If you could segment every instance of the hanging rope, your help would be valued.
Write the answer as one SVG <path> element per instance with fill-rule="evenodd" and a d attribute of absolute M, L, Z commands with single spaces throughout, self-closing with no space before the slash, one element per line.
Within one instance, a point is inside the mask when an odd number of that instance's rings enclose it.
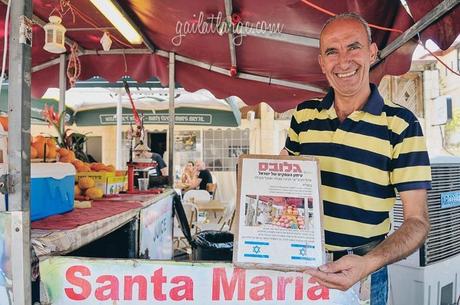
<path fill-rule="evenodd" d="M 70 0 L 60 0 L 59 3 L 59 5 L 54 8 L 50 13 L 49 16 L 51 16 L 56 12 L 60 15 L 61 19 L 69 12 L 71 13 L 72 17 L 73 23 L 75 23 L 75 15 L 73 7 L 70 2 Z"/>
<path fill-rule="evenodd" d="M 78 56 L 78 46 L 75 42 L 71 47 L 71 51 L 68 62 L 67 69 L 67 77 L 69 81 L 71 87 L 74 87 L 76 82 L 78 79 L 81 73 L 81 65 L 80 60 Z"/>

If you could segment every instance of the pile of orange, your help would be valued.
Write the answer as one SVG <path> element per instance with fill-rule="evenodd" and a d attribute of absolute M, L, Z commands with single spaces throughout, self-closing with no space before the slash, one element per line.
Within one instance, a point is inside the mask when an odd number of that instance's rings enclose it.
<path fill-rule="evenodd" d="M 33 159 L 39 158 L 43 160 L 46 156 L 46 159 L 55 160 L 57 156 L 57 146 L 56 141 L 52 138 L 48 138 L 40 135 L 33 138 L 31 146 L 31 154 L 30 158 Z"/>

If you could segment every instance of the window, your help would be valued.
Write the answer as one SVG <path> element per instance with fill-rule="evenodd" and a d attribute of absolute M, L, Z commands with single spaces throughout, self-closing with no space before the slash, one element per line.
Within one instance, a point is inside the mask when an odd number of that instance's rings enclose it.
<path fill-rule="evenodd" d="M 240 130 L 242 129 L 225 129 L 227 130 L 218 129 L 216 130 L 205 130 L 203 133 L 203 160 L 210 171 L 235 171 L 239 155 L 249 153 L 249 129 Z"/>
<path fill-rule="evenodd" d="M 190 161 L 194 161 L 201 158 L 201 136 L 200 131 L 197 130 L 193 131 L 175 131 L 174 156 L 174 163 L 176 170 L 182 172 L 183 167 Z"/>

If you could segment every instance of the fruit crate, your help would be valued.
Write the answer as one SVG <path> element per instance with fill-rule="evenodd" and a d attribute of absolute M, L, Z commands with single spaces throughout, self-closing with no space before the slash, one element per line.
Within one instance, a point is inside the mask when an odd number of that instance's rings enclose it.
<path fill-rule="evenodd" d="M 104 195 L 108 195 L 117 194 L 123 191 L 127 190 L 127 177 L 123 171 L 119 171 L 115 172 L 78 172 L 76 175 L 76 181 L 83 177 L 88 177 L 92 178 L 95 182 L 95 186 L 99 188 L 103 191 Z"/>

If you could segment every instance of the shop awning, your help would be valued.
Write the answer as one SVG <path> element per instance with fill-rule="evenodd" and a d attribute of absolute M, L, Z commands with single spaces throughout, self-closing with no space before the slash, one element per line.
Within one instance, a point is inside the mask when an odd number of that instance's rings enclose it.
<path fill-rule="evenodd" d="M 399 0 L 374 1 L 362 0 L 324 1 L 314 0 L 221 0 L 172 1 L 162 0 L 148 1 L 142 0 L 116 1 L 144 34 L 144 44 L 131 46 L 93 6 L 89 0 L 68 1 L 73 6 L 63 17 L 63 24 L 68 28 L 67 37 L 69 43 L 76 42 L 79 46 L 81 65 L 80 79 L 87 79 L 97 75 L 113 82 L 128 74 L 140 83 L 156 75 L 164 85 L 168 83 L 168 51 L 176 54 L 176 80 L 190 92 L 206 87 L 218 98 L 237 96 L 250 105 L 267 101 L 276 111 L 282 111 L 293 107 L 302 100 L 322 95 L 328 85 L 316 62 L 319 32 L 322 25 L 329 16 L 326 12 L 339 13 L 349 11 L 358 12 L 372 24 L 392 29 L 388 30 L 373 29 L 373 36 L 384 56 L 388 52 L 385 48 L 405 36 L 401 34 L 417 22 L 431 25 L 421 31 L 421 40 L 432 39 L 443 49 L 449 47 L 460 31 L 460 11 L 457 0 L 405 0 L 412 16 L 408 14 Z M 48 87 L 58 87 L 58 55 L 43 51 L 44 31 L 36 24 L 33 29 L 32 74 L 33 96 L 40 97 Z M 395 47 L 396 51 L 383 59 L 372 71 L 372 80 L 377 83 L 384 74 L 400 75 L 408 70 L 416 42 L 412 41 Z M 38 24 L 46 21 L 51 12 L 59 8 L 60 0 L 33 0 L 35 20 Z M 240 20 L 241 27 L 230 36 L 224 29 L 222 36 L 215 30 L 222 27 L 222 21 L 228 14 Z M 111 51 L 104 52 L 99 41 L 103 33 L 100 29 L 109 33 L 120 41 L 114 41 Z M 0 36 L 4 35 L 3 26 L 7 0 L 0 0 L 0 14 L 3 21 L 0 25 Z M 3 40 L 1 36 L 0 49 L 3 49 Z M 443 16 L 437 20 L 436 13 Z M 415 32 L 420 24 L 416 23 Z"/>
<path fill-rule="evenodd" d="M 116 125 L 116 105 L 121 98 L 123 124 L 135 124 L 129 100 L 123 88 L 115 87 L 106 87 L 106 82 L 97 81 L 97 87 L 92 87 L 94 82 L 81 82 L 77 88 L 72 88 L 66 92 L 66 106 L 73 111 L 73 121 L 79 126 Z M 234 127 L 239 126 L 241 114 L 235 99 L 216 99 L 209 91 L 202 89 L 192 93 L 178 87 L 175 91 L 175 125 L 188 125 L 211 126 Z M 145 124 L 156 124 L 165 125 L 169 123 L 169 98 L 168 89 L 143 83 L 137 87 L 132 87 L 130 91 L 135 105 Z M 56 100 L 59 96 L 59 89 L 49 89 L 45 95 L 46 99 Z"/>

